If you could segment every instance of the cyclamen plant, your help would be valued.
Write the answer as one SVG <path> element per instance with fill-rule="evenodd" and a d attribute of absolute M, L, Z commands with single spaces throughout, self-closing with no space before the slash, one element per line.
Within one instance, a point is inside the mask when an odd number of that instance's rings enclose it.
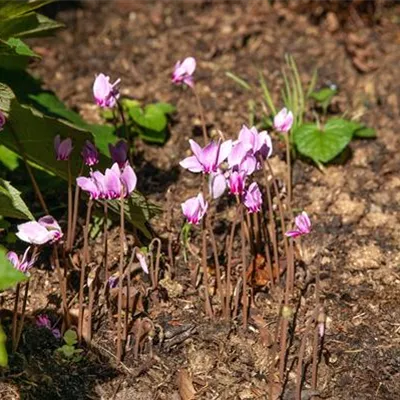
<path fill-rule="evenodd" d="M 273 123 L 273 132 L 284 137 L 286 142 L 287 176 L 281 192 L 269 160 L 273 150 L 271 135 L 266 131 L 258 132 L 257 128 L 243 125 L 236 140 L 209 141 L 204 119 L 202 118 L 204 141 L 203 147 L 193 140 L 188 140 L 193 154 L 180 162 L 181 167 L 195 174 L 202 173 L 203 189 L 197 196 L 190 198 L 181 204 L 183 214 L 188 225 L 184 225 L 182 231 L 185 243 L 189 226 L 201 224 L 202 233 L 201 258 L 203 275 L 205 312 L 208 317 L 213 318 L 218 311 L 214 311 L 215 301 L 208 277 L 209 261 L 207 241 L 210 239 L 215 271 L 215 293 L 220 299 L 219 308 L 226 319 L 237 318 L 240 309 L 243 321 L 243 328 L 247 328 L 249 308 L 255 288 L 253 284 L 250 297 L 247 284 L 257 282 L 258 273 L 262 276 L 263 285 L 269 284 L 273 288 L 280 283 L 280 278 L 284 273 L 286 281 L 276 335 L 279 340 L 279 355 L 272 349 L 271 360 L 279 359 L 279 375 L 282 383 L 286 378 L 286 363 L 288 347 L 288 334 L 293 314 L 292 299 L 294 295 L 295 259 L 294 246 L 301 246 L 292 240 L 311 233 L 311 222 L 306 212 L 302 212 L 295 220 L 296 229 L 287 230 L 286 225 L 292 217 L 291 165 L 289 135 L 294 123 L 294 117 L 291 110 L 284 108 L 275 115 Z M 214 210 L 213 201 L 224 195 L 227 189 L 236 200 L 237 208 L 225 249 L 221 252 L 214 236 L 212 224 Z M 318 361 L 318 338 L 324 335 L 324 315 L 319 296 L 319 270 L 316 275 L 316 306 L 310 323 L 315 325 L 318 333 L 314 337 L 314 346 L 312 366 L 314 378 Z M 233 291 L 233 244 L 238 221 L 240 226 L 241 262 L 235 267 L 242 270 Z M 183 83 L 194 89 L 193 68 L 186 69 L 179 62 L 174 69 L 173 83 Z M 303 357 L 300 353 L 298 363 L 297 386 L 298 400 L 301 393 Z M 200 115 L 202 116 L 201 104 L 197 94 L 194 90 Z M 220 258 L 224 256 L 224 264 L 220 265 Z M 283 249 L 279 249 L 279 243 L 283 244 Z M 265 178 L 260 182 L 260 175 Z"/>

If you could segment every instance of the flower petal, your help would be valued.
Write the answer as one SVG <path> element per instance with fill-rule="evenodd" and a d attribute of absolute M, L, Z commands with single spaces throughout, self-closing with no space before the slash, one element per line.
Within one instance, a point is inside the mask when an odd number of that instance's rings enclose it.
<path fill-rule="evenodd" d="M 196 173 L 200 172 L 203 170 L 203 166 L 201 165 L 196 157 L 197 156 L 191 156 L 186 158 L 179 163 L 181 167 L 182 167 L 189 170 L 190 171 Z"/>

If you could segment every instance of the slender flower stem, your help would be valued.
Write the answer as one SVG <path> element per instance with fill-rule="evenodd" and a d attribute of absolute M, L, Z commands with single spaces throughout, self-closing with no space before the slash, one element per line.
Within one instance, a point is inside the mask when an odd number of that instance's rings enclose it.
<path fill-rule="evenodd" d="M 79 299 L 78 327 L 78 336 L 81 341 L 82 338 L 83 321 L 84 307 L 84 290 L 86 267 L 90 263 L 89 256 L 89 251 L 88 247 L 89 237 L 89 229 L 93 200 L 90 198 L 88 202 L 86 218 L 84 230 L 84 238 L 83 259 L 80 276 Z"/>
<path fill-rule="evenodd" d="M 231 316 L 231 280 L 232 258 L 232 252 L 234 236 L 235 230 L 238 220 L 240 212 L 240 208 L 238 206 L 234 220 L 232 223 L 231 228 L 228 245 L 227 252 L 227 259 L 228 257 L 227 264 L 226 284 L 225 297 L 226 297 L 225 316 L 226 320 L 229 321 Z"/>
<path fill-rule="evenodd" d="M 265 164 L 263 161 L 264 168 L 262 168 L 264 176 L 266 189 L 267 193 L 267 201 L 268 209 L 269 223 L 271 228 L 269 231 L 267 226 L 267 231 L 271 237 L 273 250 L 274 260 L 275 274 L 272 275 L 271 274 L 271 279 L 272 285 L 274 282 L 274 275 L 276 276 L 277 280 L 279 280 L 280 273 L 279 260 L 279 256 L 277 238 L 277 233 L 274 216 L 273 208 L 273 204 L 272 200 L 270 183 L 268 179 L 268 175 L 265 168 Z M 259 161 L 262 161 L 261 156 Z"/>
<path fill-rule="evenodd" d="M 28 295 L 29 285 L 29 280 L 28 280 L 25 285 L 25 289 L 24 294 L 22 307 L 21 314 L 21 318 L 17 332 L 16 340 L 13 344 L 13 353 L 17 350 L 23 329 L 24 324 L 26 307 Z"/>
<path fill-rule="evenodd" d="M 110 275 L 108 267 L 108 225 L 107 227 L 108 219 L 108 205 L 107 201 L 104 201 L 104 212 L 103 233 L 103 258 L 105 277 L 105 285 L 107 285 Z"/>
<path fill-rule="evenodd" d="M 242 308 L 243 328 L 247 331 L 248 319 L 248 306 L 247 283 L 247 270 L 246 249 L 245 226 L 243 205 L 241 208 L 241 245 L 242 249 L 241 253 L 242 259 L 242 277 L 243 283 L 242 304 Z"/>
<path fill-rule="evenodd" d="M 218 294 L 219 292 L 221 306 L 223 315 L 225 314 L 224 310 L 225 304 L 224 299 L 224 295 L 222 285 L 220 266 L 218 258 L 218 252 L 215 238 L 211 224 L 211 222 L 207 218 L 207 223 L 211 242 L 214 256 L 214 260 L 216 273 L 216 278 L 217 288 Z"/>
<path fill-rule="evenodd" d="M 94 298 L 95 290 L 94 290 L 96 275 L 96 271 L 92 272 L 92 270 L 89 274 L 89 279 L 94 280 L 88 284 L 89 288 L 89 297 L 88 316 L 87 325 L 88 331 L 86 332 L 87 336 L 86 339 L 88 344 L 90 345 L 92 337 L 92 315 L 94 302 Z M 92 273 L 93 275 L 94 276 L 90 276 Z M 83 322 L 82 325 L 83 327 Z"/>
<path fill-rule="evenodd" d="M 285 225 L 285 215 L 282 203 L 279 196 L 279 190 L 275 180 L 273 172 L 268 160 L 266 162 L 270 173 L 272 177 L 272 180 L 277 200 L 280 217 L 281 228 L 282 232 L 285 252 L 287 263 L 287 281 L 288 281 L 286 286 L 288 291 L 292 292 L 293 287 L 294 283 L 294 274 L 295 276 L 294 266 L 293 247 L 289 247 L 288 239 L 285 235 L 286 230 Z"/>
<path fill-rule="evenodd" d="M 313 349 L 312 372 L 312 384 L 311 388 L 315 391 L 317 387 L 318 373 L 318 354 L 319 334 L 318 323 L 315 324 L 313 343 Z M 320 301 L 320 265 L 318 262 L 317 267 L 315 285 L 315 299 L 317 311 L 319 313 L 321 308 Z"/>
<path fill-rule="evenodd" d="M 302 387 L 303 375 L 303 362 L 306 345 L 308 336 L 316 320 L 318 311 L 318 307 L 314 311 L 313 316 L 307 320 L 305 331 L 302 338 L 299 352 L 297 364 L 296 381 L 296 400 L 302 400 L 301 391 Z M 316 388 L 312 388 L 313 391 Z"/>
<path fill-rule="evenodd" d="M 161 250 L 162 244 L 160 239 L 158 238 L 154 238 L 151 242 L 149 246 L 149 248 L 151 251 L 150 256 L 152 273 L 151 271 L 152 290 L 153 290 L 157 289 L 158 283 L 158 278 L 159 270 L 161 255 Z M 153 245 L 155 242 L 157 245 L 157 249 L 155 265 L 154 267 Z"/>
<path fill-rule="evenodd" d="M 291 151 L 289 137 L 289 133 L 283 135 L 285 139 L 286 147 L 286 151 L 287 171 L 287 178 L 288 198 L 288 209 L 291 210 L 292 196 L 292 178 L 291 157 Z"/>
<path fill-rule="evenodd" d="M 207 316 L 213 319 L 213 313 L 210 299 L 209 286 L 208 272 L 207 261 L 207 229 L 206 222 L 207 214 L 203 217 L 202 224 L 202 263 L 203 277 L 205 292 L 205 311 Z"/>
<path fill-rule="evenodd" d="M 19 299 L 21 284 L 17 282 L 16 290 L 16 294 L 14 302 L 13 316 L 12 323 L 12 349 L 16 348 L 17 331 L 18 319 L 18 307 Z"/>
<path fill-rule="evenodd" d="M 120 203 L 120 252 L 119 273 L 118 296 L 118 311 L 117 334 L 117 360 L 121 362 L 122 356 L 122 296 L 123 282 L 124 256 L 125 235 L 124 228 L 125 230 L 124 209 L 124 198 L 121 194 Z"/>
<path fill-rule="evenodd" d="M 133 139 L 131 134 L 129 131 L 128 126 L 126 121 L 122 104 L 118 101 L 116 102 L 118 110 L 124 127 L 125 136 L 127 140 L 128 144 L 128 156 L 130 164 L 133 165 L 132 151 L 133 147 Z"/>
<path fill-rule="evenodd" d="M 18 148 L 19 148 L 19 152 L 23 159 L 29 176 L 31 180 L 33 188 L 38 199 L 41 205 L 41 206 L 46 214 L 49 214 L 49 210 L 35 178 L 31 168 L 28 162 L 24 148 L 11 124 L 8 125 L 8 126 L 13 136 Z"/>
<path fill-rule="evenodd" d="M 68 217 L 67 238 L 67 252 L 71 251 L 72 245 L 72 238 L 73 216 L 73 201 L 72 184 L 71 163 L 70 159 L 69 158 L 67 162 L 68 178 Z"/>
<path fill-rule="evenodd" d="M 64 278 L 62 273 L 61 271 L 59 258 L 58 251 L 58 246 L 54 244 L 53 249 L 53 259 L 55 266 L 56 271 L 60 286 L 62 301 L 63 312 L 64 318 L 64 324 L 67 330 L 69 328 L 70 324 L 69 310 L 68 306 L 67 295 L 66 278 Z M 66 269 L 66 264 L 65 267 Z"/>
<path fill-rule="evenodd" d="M 74 201 L 73 212 L 72 226 L 72 230 L 69 250 L 72 250 L 73 245 L 75 241 L 76 229 L 78 217 L 79 204 L 80 194 L 80 188 L 77 184 L 75 187 Z M 79 174 L 79 176 L 82 175 L 84 165 L 83 161 L 82 164 Z"/>
<path fill-rule="evenodd" d="M 168 234 L 168 259 L 169 261 L 171 278 L 173 278 L 175 273 L 175 269 L 174 266 L 175 264 L 173 248 L 172 249 L 173 241 L 172 223 L 173 217 L 173 206 L 171 190 L 169 189 L 168 188 L 167 195 L 166 218 L 166 226 Z"/>
<path fill-rule="evenodd" d="M 195 96 L 198 110 L 201 122 L 202 128 L 203 137 L 204 141 L 204 145 L 207 145 L 208 139 L 206 124 L 204 114 L 204 112 L 199 95 L 195 87 L 193 85 L 192 90 Z"/>

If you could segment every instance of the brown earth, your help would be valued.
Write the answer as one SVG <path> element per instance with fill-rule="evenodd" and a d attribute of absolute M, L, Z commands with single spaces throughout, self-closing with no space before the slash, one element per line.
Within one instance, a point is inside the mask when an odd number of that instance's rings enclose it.
<path fill-rule="evenodd" d="M 91 87 L 95 73 L 102 72 L 122 80 L 122 93 L 145 102 L 168 101 L 177 106 L 178 112 L 171 127 L 171 137 L 163 148 L 139 144 L 136 168 L 140 188 L 152 201 L 164 204 L 169 187 L 174 201 L 174 227 L 177 232 L 183 221 L 178 207 L 181 200 L 197 193 L 198 181 L 179 168 L 178 162 L 188 153 L 187 139 L 201 134 L 194 100 L 190 92 L 170 85 L 171 68 L 177 60 L 192 54 L 198 61 L 196 80 L 211 133 L 220 128 L 228 138 L 236 136 L 242 124 L 248 121 L 248 99 L 258 100 L 260 95 L 244 91 L 224 75 L 229 70 L 257 86 L 258 69 L 262 70 L 277 102 L 283 82 L 279 74 L 286 52 L 294 56 L 304 82 L 310 81 L 314 66 L 319 70 L 319 86 L 335 83 L 341 89 L 333 104 L 336 111 L 360 115 L 363 122 L 377 130 L 377 140 L 353 140 L 345 161 L 328 166 L 323 172 L 299 159 L 294 166 L 294 208 L 305 209 L 313 220 L 313 233 L 302 242 L 306 269 L 313 271 L 318 262 L 322 267 L 321 281 L 327 316 L 327 326 L 319 372 L 319 398 L 335 400 L 400 399 L 400 259 L 399 255 L 400 147 L 399 125 L 400 6 L 396 3 L 355 1 L 341 7 L 335 2 L 202 1 L 120 1 L 84 3 L 82 7 L 60 11 L 56 17 L 68 26 L 53 38 L 41 40 L 35 49 L 43 55 L 43 61 L 33 68 L 46 85 L 89 120 L 99 122 L 98 111 L 92 100 Z M 127 356 L 124 366 L 117 366 L 106 350 L 113 350 L 113 331 L 105 326 L 99 328 L 96 345 L 79 365 L 59 365 L 52 360 L 52 351 L 57 347 L 51 336 L 38 338 L 28 324 L 20 356 L 13 360 L 15 373 L 0 380 L 0 399 L 15 399 L 18 391 L 27 399 L 189 399 L 179 395 L 178 378 L 186 382 L 183 370 L 188 372 L 198 399 L 267 399 L 267 352 L 256 328 L 243 333 L 239 325 L 229 326 L 204 319 L 202 302 L 191 288 L 188 268 L 180 261 L 176 274 L 175 286 L 177 297 L 171 296 L 172 288 L 168 287 L 170 300 L 160 299 L 148 316 L 164 328 L 175 322 L 190 331 L 187 340 L 174 346 L 154 346 L 154 358 L 144 353 L 139 361 Z M 31 292 L 31 309 L 36 312 L 45 307 L 52 292 L 57 292 L 47 271 L 38 271 Z M 266 323 L 273 322 L 276 311 L 268 296 L 260 298 L 260 313 Z M 165 235 L 163 217 L 154 220 L 154 230 Z M 285 399 L 294 398 L 290 378 Z M 303 305 L 309 301 L 312 291 L 305 293 Z M 311 392 L 304 390 L 304 399 L 308 399 Z M 279 167 L 278 155 L 272 163 Z"/>

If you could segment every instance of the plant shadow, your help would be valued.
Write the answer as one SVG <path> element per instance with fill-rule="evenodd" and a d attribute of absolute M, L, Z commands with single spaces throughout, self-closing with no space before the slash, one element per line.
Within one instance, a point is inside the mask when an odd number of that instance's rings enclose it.
<path fill-rule="evenodd" d="M 45 400 L 61 399 L 66 400 L 100 399 L 101 395 L 96 390 L 96 386 L 118 376 L 118 371 L 99 355 L 91 351 L 84 350 L 82 360 L 78 362 L 66 361 L 56 350 L 62 346 L 62 339 L 56 339 L 49 329 L 36 327 L 33 323 L 26 322 L 18 351 L 9 357 L 9 369 L 3 376 L 2 381 L 17 387 L 21 399 L 34 400 L 38 399 Z"/>

